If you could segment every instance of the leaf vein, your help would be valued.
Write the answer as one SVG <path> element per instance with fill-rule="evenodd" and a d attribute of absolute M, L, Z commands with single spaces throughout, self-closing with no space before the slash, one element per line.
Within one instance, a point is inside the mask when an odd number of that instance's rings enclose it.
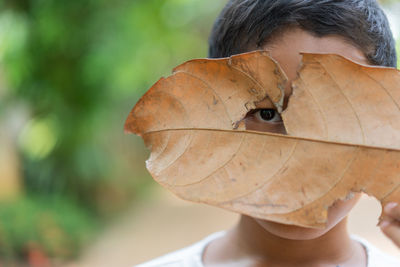
<path fill-rule="evenodd" d="M 363 144 L 365 143 L 365 135 L 363 127 L 361 123 L 361 121 L 350 100 L 345 94 L 341 87 L 340 87 L 338 83 L 329 72 L 322 62 L 319 61 L 319 63 L 326 71 L 327 75 L 329 75 L 334 83 L 336 84 L 336 88 L 338 88 L 340 93 L 342 94 L 344 98 L 348 103 L 354 114 L 356 118 L 361 131 L 362 136 Z"/>

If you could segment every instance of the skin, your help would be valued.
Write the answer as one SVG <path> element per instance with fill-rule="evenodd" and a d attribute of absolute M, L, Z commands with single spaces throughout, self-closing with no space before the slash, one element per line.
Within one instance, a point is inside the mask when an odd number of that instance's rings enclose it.
<path fill-rule="evenodd" d="M 397 203 L 392 202 L 387 204 L 384 208 L 384 218 L 380 224 L 381 229 L 384 234 L 393 241 L 393 242 L 396 246 L 400 248 L 400 207 L 398 203 Z"/>
<path fill-rule="evenodd" d="M 361 195 L 357 194 L 352 199 L 336 202 L 328 211 L 328 222 L 325 229 L 314 229 L 282 224 L 242 215 L 237 225 L 224 236 L 211 242 L 207 247 L 203 255 L 204 266 L 271 266 L 290 267 L 294 266 L 321 267 L 335 266 L 346 267 L 367 267 L 367 258 L 365 250 L 361 244 L 351 239 L 347 230 L 347 215 L 357 202 Z M 336 35 L 317 37 L 298 28 L 290 28 L 280 33 L 271 41 L 262 48 L 270 51 L 271 55 L 280 65 L 288 76 L 290 82 L 296 78 L 296 74 L 301 58 L 300 52 L 323 53 L 332 53 L 341 55 L 361 64 L 369 64 L 363 52 L 351 43 Z M 255 110 L 247 115 L 245 119 L 247 129 L 261 131 L 266 131 L 278 133 L 287 133 L 278 114 L 270 121 L 264 121 L 260 115 L 260 110 Z M 387 210 L 386 225 L 381 225 L 383 231 L 400 245 L 400 207 L 397 206 Z M 274 109 L 271 101 L 267 99 L 257 104 L 257 109 Z M 291 95 L 291 89 L 289 85 L 285 90 L 285 96 Z"/>

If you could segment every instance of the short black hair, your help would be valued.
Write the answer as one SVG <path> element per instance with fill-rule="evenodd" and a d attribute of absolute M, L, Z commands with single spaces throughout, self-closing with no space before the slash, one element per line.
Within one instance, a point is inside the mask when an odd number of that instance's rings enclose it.
<path fill-rule="evenodd" d="M 341 36 L 363 51 L 370 63 L 375 65 L 397 67 L 397 60 L 394 39 L 387 19 L 383 11 L 375 0 L 230 0 L 215 21 L 209 40 L 209 58 L 216 58 L 225 57 L 255 49 L 259 49 L 280 31 L 291 26 L 297 26 L 319 37 L 335 34 Z"/>

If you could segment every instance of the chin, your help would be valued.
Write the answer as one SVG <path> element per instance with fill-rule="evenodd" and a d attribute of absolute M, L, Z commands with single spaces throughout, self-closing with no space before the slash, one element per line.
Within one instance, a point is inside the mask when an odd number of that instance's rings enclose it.
<path fill-rule="evenodd" d="M 277 237 L 285 239 L 296 240 L 308 240 L 315 239 L 322 236 L 326 233 L 331 229 L 332 229 L 334 225 L 330 226 L 329 224 L 326 228 L 322 229 L 309 228 L 292 225 L 288 225 L 260 219 L 255 219 L 258 224 L 267 231 L 271 234 Z"/>
<path fill-rule="evenodd" d="M 294 240 L 308 240 L 315 239 L 321 237 L 327 233 L 339 227 L 346 227 L 346 219 L 348 214 L 358 201 L 361 195 L 360 193 L 354 195 L 351 199 L 345 200 L 344 201 L 340 200 L 334 203 L 328 210 L 328 219 L 326 227 L 322 229 L 309 228 L 292 225 L 288 225 L 260 219 L 254 218 L 254 219 L 263 229 L 267 231 L 271 234 L 279 238 Z"/>

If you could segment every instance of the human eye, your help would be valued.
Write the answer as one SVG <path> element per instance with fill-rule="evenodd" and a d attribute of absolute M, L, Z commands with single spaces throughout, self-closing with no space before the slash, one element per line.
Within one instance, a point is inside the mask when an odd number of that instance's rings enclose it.
<path fill-rule="evenodd" d="M 271 108 L 262 108 L 260 109 L 256 109 L 251 111 L 247 114 L 245 118 L 245 122 L 246 130 L 250 130 L 275 133 L 286 134 L 286 130 L 281 117 L 279 113 L 275 109 Z"/>
<path fill-rule="evenodd" d="M 273 123 L 278 123 L 282 122 L 282 119 L 278 112 L 275 109 L 269 108 L 265 109 L 256 109 L 253 113 L 253 114 L 258 120 L 262 122 Z"/>

